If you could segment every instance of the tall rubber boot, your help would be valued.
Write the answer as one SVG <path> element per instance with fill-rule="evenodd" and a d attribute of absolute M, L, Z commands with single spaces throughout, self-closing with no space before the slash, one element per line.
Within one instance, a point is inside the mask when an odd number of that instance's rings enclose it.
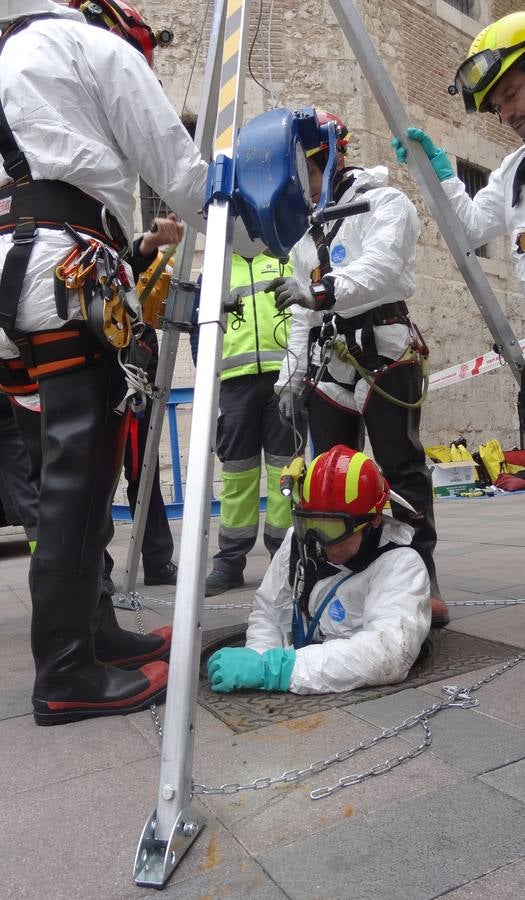
<path fill-rule="evenodd" d="M 102 592 L 96 612 L 95 653 L 97 660 L 120 668 L 131 669 L 136 669 L 147 663 L 155 661 L 169 661 L 172 633 L 172 626 L 163 626 L 147 634 L 141 634 L 123 629 L 119 624 L 111 598 L 107 593 Z"/>
<path fill-rule="evenodd" d="M 115 354 L 106 353 L 94 364 L 42 380 L 40 384 L 42 411 L 42 459 L 38 543 L 30 568 L 30 584 L 33 607 L 31 636 L 36 675 L 33 697 L 35 721 L 40 725 L 57 724 L 87 718 L 138 711 L 164 698 L 168 668 L 164 662 L 154 662 L 133 673 L 96 661 L 94 645 L 95 613 L 100 598 L 103 552 L 112 535 L 111 504 L 122 460 L 126 421 L 113 411 L 126 390 Z"/>
<path fill-rule="evenodd" d="M 433 555 L 437 538 L 434 518 L 432 480 L 425 459 L 425 453 L 419 435 L 421 409 L 406 409 L 398 406 L 370 390 L 363 413 L 374 456 L 381 467 L 392 488 L 411 504 L 417 511 L 416 515 L 392 501 L 392 513 L 395 518 L 410 524 L 415 531 L 411 546 L 420 553 L 428 572 L 431 588 L 432 608 L 432 627 L 442 627 L 449 622 L 447 606 L 441 597 Z M 421 394 L 422 378 L 420 366 L 414 362 L 390 367 L 378 380 L 379 386 L 389 393 L 407 402 L 415 402 Z"/>

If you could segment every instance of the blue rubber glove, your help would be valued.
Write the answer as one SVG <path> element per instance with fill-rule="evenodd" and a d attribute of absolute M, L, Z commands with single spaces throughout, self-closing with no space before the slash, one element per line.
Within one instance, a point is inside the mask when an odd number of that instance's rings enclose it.
<path fill-rule="evenodd" d="M 440 182 L 448 179 L 454 177 L 455 173 L 446 152 L 443 148 L 437 148 L 430 137 L 424 130 L 410 126 L 407 130 L 407 136 L 412 140 L 418 141 L 429 159 L 434 170 Z M 399 163 L 406 163 L 407 151 L 399 138 L 392 138 L 391 145 L 395 151 L 396 158 Z"/>
<path fill-rule="evenodd" d="M 288 689 L 295 660 L 295 650 L 284 650 L 280 648 L 269 650 L 262 654 L 248 648 L 223 648 L 212 655 L 208 661 L 208 674 L 213 692 L 224 693 L 243 688 L 273 691 Z"/>

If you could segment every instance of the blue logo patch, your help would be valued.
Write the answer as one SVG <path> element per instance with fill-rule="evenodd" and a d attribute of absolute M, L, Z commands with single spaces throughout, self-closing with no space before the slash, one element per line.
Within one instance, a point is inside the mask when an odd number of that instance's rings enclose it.
<path fill-rule="evenodd" d="M 345 619 L 346 615 L 346 611 L 340 601 L 336 598 L 330 605 L 329 610 L 329 616 L 333 621 L 340 622 Z"/>
<path fill-rule="evenodd" d="M 346 257 L 346 247 L 342 244 L 338 243 L 331 248 L 330 256 L 331 262 L 335 264 L 339 264 L 343 262 Z"/>

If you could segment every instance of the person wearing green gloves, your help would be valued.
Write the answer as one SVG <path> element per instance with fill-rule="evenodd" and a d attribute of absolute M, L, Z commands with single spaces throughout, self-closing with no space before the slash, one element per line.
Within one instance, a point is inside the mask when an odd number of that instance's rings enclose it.
<path fill-rule="evenodd" d="M 430 137 L 422 129 L 410 127 L 407 131 L 408 139 L 419 141 L 434 169 L 473 246 L 477 247 L 507 232 L 511 239 L 513 268 L 517 278 L 525 285 L 525 195 L 522 190 L 525 183 L 525 145 L 506 156 L 499 168 L 492 172 L 487 185 L 470 198 L 462 181 L 457 177 L 444 149 L 436 147 Z M 481 31 L 471 45 L 467 59 L 460 65 L 449 91 L 453 94 L 461 94 L 467 112 L 493 113 L 525 141 L 525 10 L 505 16 Z M 405 163 L 407 154 L 403 141 L 396 137 L 392 142 L 398 162 Z"/>
<path fill-rule="evenodd" d="M 317 456 L 300 478 L 292 508 L 293 525 L 274 558 L 254 598 L 244 648 L 224 648 L 214 653 L 207 663 L 212 690 L 221 694 L 244 688 L 269 691 L 287 691 L 303 694 L 347 691 L 364 686 L 404 681 L 419 653 L 431 624 L 430 581 L 420 554 L 410 546 L 413 530 L 409 525 L 381 514 L 390 494 L 390 487 L 375 463 L 364 454 L 340 444 Z"/>

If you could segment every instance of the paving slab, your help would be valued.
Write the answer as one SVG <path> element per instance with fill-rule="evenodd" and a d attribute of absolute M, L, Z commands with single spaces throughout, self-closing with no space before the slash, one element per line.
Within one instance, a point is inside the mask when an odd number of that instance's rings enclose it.
<path fill-rule="evenodd" d="M 33 660 L 31 655 L 29 643 L 29 623 L 19 631 L 11 629 L 4 634 L 2 629 L 0 660 L 0 682 L 2 686 L 0 693 L 0 720 L 18 716 L 23 716 L 32 711 L 31 696 L 35 677 Z"/>
<path fill-rule="evenodd" d="M 481 780 L 506 794 L 508 794 L 525 803 L 525 760 L 501 768 L 481 776 Z"/>
<path fill-rule="evenodd" d="M 3 722 L 0 731 L 0 796 L 7 797 L 34 790 L 46 785 L 57 784 L 79 776 L 104 770 L 119 770 L 131 761 L 153 757 L 157 766 L 156 754 L 151 745 L 128 720 L 134 717 L 116 717 L 88 720 L 57 727 L 36 727 L 31 716 L 21 716 Z M 16 746 L 16 754 L 11 753 Z"/>
<path fill-rule="evenodd" d="M 501 794 L 475 779 L 387 809 L 374 812 L 364 819 L 349 820 L 315 835 L 257 856 L 259 863 L 289 898 L 300 900 L 349 900 L 430 900 L 525 855 L 525 805 Z"/>
<path fill-rule="evenodd" d="M 146 759 L 125 765 L 118 770 L 111 769 L 36 788 L 28 792 L 0 800 L 0 818 L 3 836 L 0 869 L 3 900 L 114 900 L 133 900 L 145 892 L 133 883 L 133 861 L 142 828 L 152 812 L 158 784 L 158 767 Z M 238 843 L 207 813 L 208 824 L 175 871 L 171 883 L 190 879 L 204 872 L 210 873 L 234 860 L 249 859 Z"/>
<path fill-rule="evenodd" d="M 179 881 L 173 885 L 170 881 L 160 896 L 169 900 L 178 900 L 182 897 L 186 900 L 212 900 L 216 898 L 226 897 L 231 900 L 281 900 L 287 896 L 279 889 L 259 865 L 255 861 L 242 858 L 238 860 L 232 860 L 230 864 L 211 871 L 204 871 L 200 874 L 196 874 L 190 879 Z M 141 895 L 137 900 L 151 900 L 151 892 Z M 200 868 L 206 869 L 208 867 L 205 861 Z"/>
<path fill-rule="evenodd" d="M 343 775 L 362 771 L 377 763 L 406 751 L 406 744 L 398 739 L 391 739 L 307 779 L 261 790 L 251 790 L 225 795 L 203 795 L 201 800 L 253 855 L 264 848 L 292 842 L 300 835 L 317 833 L 332 824 L 368 814 L 371 810 L 385 807 L 434 790 L 441 785 L 455 783 L 465 777 L 462 773 L 427 753 L 398 767 L 383 777 L 370 779 L 321 801 L 312 801 L 309 794 L 313 789 L 336 784 Z M 378 729 L 339 710 L 332 710 L 247 733 L 197 747 L 194 764 L 194 780 L 213 786 L 234 782 L 248 783 L 257 778 L 303 768 L 378 734 Z M 422 740 L 422 732 L 410 734 L 414 745 Z"/>
<path fill-rule="evenodd" d="M 517 900 L 523 896 L 523 887 L 525 883 L 525 859 L 521 859 L 507 866 L 503 866 L 490 874 L 477 879 L 465 886 L 447 893 L 448 900 Z"/>
<path fill-rule="evenodd" d="M 525 660 L 494 678 L 491 682 L 485 684 L 473 694 L 480 702 L 480 711 L 485 714 L 508 723 L 525 727 Z M 468 687 L 493 674 L 497 667 L 491 666 L 467 673 L 454 680 L 454 683 L 462 687 Z M 422 691 L 442 698 L 441 686 L 451 682 L 449 678 L 447 682 L 437 682 L 420 687 Z"/>
<path fill-rule="evenodd" d="M 453 630 L 473 635 L 486 636 L 490 634 L 491 639 L 525 648 L 525 605 L 519 605 L 496 610 L 490 610 L 468 618 L 468 623 L 464 620 L 456 621 L 449 627 Z"/>
<path fill-rule="evenodd" d="M 429 720 L 432 733 L 432 752 L 438 757 L 458 769 L 472 775 L 477 775 L 525 758 L 525 729 L 504 723 L 474 709 L 454 708 L 441 711 Z M 381 728 L 386 728 L 396 724 L 428 707 L 425 693 L 417 689 L 404 691 L 378 700 L 364 702 L 348 708 L 354 716 L 362 718 Z M 409 731 L 402 736 L 405 741 L 414 741 Z"/>

